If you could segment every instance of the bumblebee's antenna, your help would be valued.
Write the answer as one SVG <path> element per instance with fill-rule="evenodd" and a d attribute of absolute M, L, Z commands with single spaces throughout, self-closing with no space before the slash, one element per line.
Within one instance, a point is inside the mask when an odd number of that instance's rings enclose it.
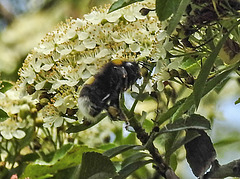
<path fill-rule="evenodd" d="M 149 62 L 143 61 L 139 61 L 138 63 L 143 67 L 147 69 L 148 71 L 152 72 L 152 66 Z"/>

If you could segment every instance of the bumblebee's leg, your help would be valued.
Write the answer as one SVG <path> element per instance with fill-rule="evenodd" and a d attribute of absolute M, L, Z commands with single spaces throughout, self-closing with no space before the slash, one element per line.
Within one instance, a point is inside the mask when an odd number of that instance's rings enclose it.
<path fill-rule="evenodd" d="M 126 121 L 127 123 L 127 118 L 120 108 L 116 108 L 115 106 L 109 106 L 107 110 L 109 115 L 110 116 L 112 120 L 116 121 L 117 120 Z"/>
<path fill-rule="evenodd" d="M 114 92 L 111 96 L 110 103 L 108 107 L 107 108 L 108 113 L 112 120 L 117 120 L 126 121 L 127 123 L 127 118 L 120 108 L 119 105 L 119 96 L 120 92 Z"/>

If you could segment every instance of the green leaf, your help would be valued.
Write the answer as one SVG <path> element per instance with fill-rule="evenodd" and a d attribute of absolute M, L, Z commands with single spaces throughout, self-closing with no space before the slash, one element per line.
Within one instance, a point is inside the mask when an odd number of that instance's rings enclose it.
<path fill-rule="evenodd" d="M 152 130 L 154 126 L 155 125 L 153 121 L 149 119 L 146 119 L 146 116 L 143 121 L 142 119 L 143 123 L 142 121 L 142 126 L 148 134 L 149 133 L 152 131 Z"/>
<path fill-rule="evenodd" d="M 214 142 L 214 146 L 219 148 L 220 147 L 226 147 L 231 144 L 238 143 L 240 142 L 239 138 L 236 138 L 235 136 L 233 137 L 229 137 L 222 139 L 219 141 L 215 143 Z M 239 135 L 239 134 L 240 133 L 236 134 Z"/>
<path fill-rule="evenodd" d="M 100 113 L 99 120 L 98 118 L 97 122 L 88 124 L 82 123 L 84 124 L 73 125 L 69 127 L 66 131 L 68 133 L 75 133 L 86 130 L 87 129 L 92 127 L 98 123 L 108 115 L 106 113 L 102 113 L 101 115 Z"/>
<path fill-rule="evenodd" d="M 198 108 L 200 101 L 203 95 L 204 89 L 203 87 L 205 86 L 208 76 L 218 55 L 220 50 L 228 37 L 230 33 L 234 28 L 235 26 L 229 30 L 222 38 L 218 43 L 216 47 L 209 56 L 203 65 L 203 66 L 194 84 L 193 94 L 194 96 L 194 101 L 196 108 Z"/>
<path fill-rule="evenodd" d="M 69 144 L 64 146 L 56 152 L 53 158 L 50 162 L 46 162 L 41 160 L 37 160 L 37 161 L 28 165 L 25 169 L 21 177 L 23 179 L 28 177 L 32 179 L 47 178 L 45 177 L 50 175 L 52 176 L 55 174 L 59 171 L 64 169 L 73 167 L 78 165 L 81 164 L 82 158 L 83 153 L 91 151 L 96 151 L 96 149 L 92 149 L 85 146 L 75 145 Z"/>
<path fill-rule="evenodd" d="M 170 133 L 164 137 L 165 143 L 165 145 L 164 145 L 166 153 L 165 154 L 165 159 L 166 163 L 168 163 L 169 165 L 170 161 L 171 155 L 175 150 L 175 146 L 174 148 L 175 143 L 179 140 L 180 133 L 179 131 L 175 131 Z"/>
<path fill-rule="evenodd" d="M 132 163 L 140 160 L 146 157 L 150 157 L 150 155 L 146 153 L 141 152 L 137 152 L 139 153 L 134 154 L 127 158 L 122 162 L 122 167 L 124 167 Z"/>
<path fill-rule="evenodd" d="M 78 165 L 78 166 L 70 168 L 65 169 L 57 172 L 57 174 L 53 177 L 56 179 L 78 179 L 79 177 L 79 171 L 78 171 L 80 167 L 80 165 Z"/>
<path fill-rule="evenodd" d="M 195 132 L 197 131 L 200 135 L 189 142 L 185 144 L 186 154 L 187 161 L 189 164 L 195 176 L 201 178 L 211 165 L 211 163 L 215 160 L 216 156 L 216 152 L 213 146 L 212 142 L 210 138 L 205 131 L 201 130 L 188 130 L 187 133 L 187 135 L 193 131 Z"/>
<path fill-rule="evenodd" d="M 176 103 L 176 104 L 169 109 L 168 110 L 168 111 L 160 115 L 160 116 L 157 120 L 158 123 L 161 124 L 173 116 L 173 115 L 179 108 L 181 106 L 184 104 L 187 98 L 185 98 L 180 100 Z"/>
<path fill-rule="evenodd" d="M 96 152 L 88 152 L 83 154 L 81 167 L 80 172 L 81 179 L 106 179 L 114 177 L 116 174 L 116 169 L 111 161 L 108 157 Z"/>
<path fill-rule="evenodd" d="M 237 63 L 237 64 L 229 66 L 226 70 L 221 73 L 217 75 L 212 79 L 206 83 L 206 85 L 204 89 L 203 96 L 207 94 L 218 85 L 222 83 L 224 80 L 225 82 L 225 80 L 232 71 L 239 67 L 240 63 Z"/>
<path fill-rule="evenodd" d="M 31 154 L 27 154 L 22 156 L 22 160 L 21 161 L 26 163 L 31 161 L 31 162 L 35 161 L 40 158 L 39 154 L 35 153 L 29 153 Z"/>
<path fill-rule="evenodd" d="M 115 147 L 118 146 L 114 143 L 103 143 L 102 145 L 97 148 L 104 151 L 105 151 Z"/>
<path fill-rule="evenodd" d="M 131 149 L 139 145 L 122 145 L 111 149 L 104 152 L 103 155 L 107 156 L 107 157 L 111 158 L 121 153 Z"/>
<path fill-rule="evenodd" d="M 171 124 L 166 125 L 166 127 L 160 130 L 159 133 L 156 134 L 156 136 L 162 134 L 162 133 L 171 132 L 171 133 L 167 135 L 167 139 L 165 143 L 165 152 L 166 150 L 165 156 L 165 160 L 167 163 L 171 163 L 172 155 L 175 151 L 188 142 L 201 135 L 197 132 L 193 133 L 182 138 L 179 138 L 180 135 L 181 137 L 181 133 L 178 131 L 189 129 L 202 129 L 207 130 L 205 129 L 210 129 L 210 124 L 208 120 L 202 116 L 196 114 L 192 114 L 192 115 L 185 119 L 182 119 L 178 120 Z M 176 165 L 178 164 L 176 163 L 175 163 Z"/>
<path fill-rule="evenodd" d="M 160 21 L 163 21 L 170 17 L 172 14 L 173 13 L 177 11 L 175 10 L 177 10 L 181 0 L 156 0 L 156 12 L 158 17 Z"/>
<path fill-rule="evenodd" d="M 191 115 L 185 119 L 182 118 L 173 122 L 174 123 L 167 124 L 164 128 L 160 130 L 158 134 L 166 133 L 171 132 L 184 130 L 189 129 L 199 129 L 206 130 L 211 128 L 210 126 L 210 122 L 204 117 L 200 115 L 196 114 L 193 114 Z"/>
<path fill-rule="evenodd" d="M 180 68 L 186 70 L 188 73 L 193 74 L 194 74 L 201 69 L 201 60 L 194 58 L 190 56 L 186 56 L 186 58 L 185 56 L 180 66 Z M 204 58 L 202 61 L 204 62 Z"/>
<path fill-rule="evenodd" d="M 9 118 L 8 114 L 2 109 L 0 107 L 0 122 L 2 122 L 6 120 L 8 118 Z"/>
<path fill-rule="evenodd" d="M 5 81 L 0 81 L 0 92 L 4 93 L 10 89 L 12 88 L 13 84 L 9 82 Z"/>
<path fill-rule="evenodd" d="M 136 138 L 136 133 L 133 132 L 131 133 L 126 137 L 125 137 L 121 140 L 121 144 L 123 145 L 127 144 L 125 145 L 132 144 L 136 144 L 137 136 Z"/>
<path fill-rule="evenodd" d="M 0 178 L 3 179 L 3 178 L 7 178 L 6 175 L 7 177 L 9 173 L 9 169 L 5 168 L 5 166 L 1 166 Z"/>
<path fill-rule="evenodd" d="M 172 154 L 174 155 L 171 155 L 170 160 L 170 164 L 171 168 L 175 171 L 177 167 L 178 163 L 178 159 L 176 154 Z"/>
<path fill-rule="evenodd" d="M 170 36 L 172 33 L 173 32 L 180 21 L 180 20 L 182 17 L 186 9 L 186 8 L 190 2 L 190 0 L 181 0 L 180 4 L 178 1 L 179 4 L 178 7 L 174 12 L 175 12 L 169 23 L 169 25 L 167 29 L 167 32 Z"/>
<path fill-rule="evenodd" d="M 214 91 L 219 94 L 225 86 L 227 83 L 227 82 L 232 78 L 228 77 L 226 78 L 219 84 L 215 87 Z"/>
<path fill-rule="evenodd" d="M 136 99 L 140 101 L 144 101 L 149 95 L 149 93 L 147 92 L 139 94 L 140 93 L 132 92 L 131 94 L 131 98 L 132 96 L 135 100 Z"/>
<path fill-rule="evenodd" d="M 75 133 L 83 131 L 94 126 L 96 123 L 90 123 L 92 124 L 87 125 L 89 124 L 83 124 L 73 125 L 69 127 L 66 131 L 68 133 Z"/>
<path fill-rule="evenodd" d="M 239 104 L 240 102 L 240 98 L 237 98 L 239 99 L 235 101 L 235 104 Z"/>
<path fill-rule="evenodd" d="M 114 179 L 124 179 L 138 169 L 150 163 L 153 163 L 153 160 L 148 160 L 146 161 L 138 161 L 130 164 L 126 166 L 119 171 L 119 175 L 113 178 Z"/>
<path fill-rule="evenodd" d="M 182 146 L 189 142 L 195 138 L 201 135 L 197 132 L 192 131 L 190 134 L 189 132 L 187 136 L 186 134 L 186 136 L 181 138 L 182 139 L 179 139 L 172 144 L 170 148 L 166 151 L 165 157 L 166 159 L 171 158 L 170 156 L 178 149 Z"/>
<path fill-rule="evenodd" d="M 55 164 L 56 163 L 64 157 L 68 151 L 72 148 L 72 144 L 68 144 L 63 146 L 58 150 L 56 151 L 50 163 Z"/>
<path fill-rule="evenodd" d="M 144 0 L 119 0 L 115 2 L 114 2 L 109 9 L 108 13 L 110 13 L 114 11 L 129 5 L 136 2 L 140 2 Z"/>
<path fill-rule="evenodd" d="M 227 37 L 230 34 L 227 34 L 220 40 L 218 44 L 214 50 L 207 59 L 203 65 L 202 69 L 199 74 L 196 80 L 195 80 L 193 93 L 194 97 L 194 101 L 196 106 L 196 108 L 198 108 L 200 101 L 202 97 L 203 90 L 206 82 L 209 74 L 212 68 L 218 54 Z"/>

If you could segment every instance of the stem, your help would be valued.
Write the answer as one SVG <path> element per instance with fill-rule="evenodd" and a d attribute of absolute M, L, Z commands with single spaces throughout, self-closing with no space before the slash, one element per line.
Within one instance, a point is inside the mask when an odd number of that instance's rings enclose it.
<path fill-rule="evenodd" d="M 135 108 L 139 100 L 139 96 L 138 98 L 139 95 L 138 95 L 133 104 L 131 108 L 130 113 L 133 114 Z M 139 90 L 139 93 L 140 95 L 143 94 L 145 88 L 147 84 L 147 81 L 146 83 L 147 79 L 146 81 L 144 80 L 143 86 L 142 84 Z"/>
<path fill-rule="evenodd" d="M 147 85 L 151 77 L 151 71 L 153 70 L 153 66 L 149 71 L 147 75 L 143 77 L 143 83 L 139 88 L 139 94 L 136 98 L 131 108 L 129 113 L 132 114 L 134 114 L 134 110 L 139 100 L 139 96 L 142 95 L 145 89 L 145 88 Z"/>
<path fill-rule="evenodd" d="M 150 78 L 151 78 L 151 73 L 147 73 L 149 74 L 143 79 L 143 83 L 139 88 L 139 94 L 136 98 L 129 112 L 126 108 L 123 108 L 124 112 L 129 120 L 129 124 L 133 127 L 137 135 L 137 137 L 141 142 L 144 147 L 148 150 L 152 157 L 155 164 L 154 167 L 158 173 L 162 176 L 167 179 L 179 179 L 174 172 L 164 161 L 158 150 L 154 145 L 153 143 L 154 137 L 154 129 L 153 127 L 153 131 L 150 136 L 146 132 L 142 127 L 140 122 L 135 118 L 134 114 L 134 110 L 139 100 L 139 96 L 143 94 L 145 88 L 148 83 Z"/>
<path fill-rule="evenodd" d="M 55 142 L 53 141 L 52 136 L 49 131 L 48 129 L 43 127 L 42 129 L 46 136 L 53 145 L 55 150 L 57 150 L 57 147 Z"/>

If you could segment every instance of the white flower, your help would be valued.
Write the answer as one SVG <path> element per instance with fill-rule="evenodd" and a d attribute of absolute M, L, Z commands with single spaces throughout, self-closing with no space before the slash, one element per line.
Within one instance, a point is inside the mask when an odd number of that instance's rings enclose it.
<path fill-rule="evenodd" d="M 40 48 L 35 48 L 36 51 L 40 53 L 42 53 L 46 55 L 53 51 L 55 47 L 53 43 L 51 42 L 45 41 L 45 42 L 40 44 L 39 47 Z"/>
<path fill-rule="evenodd" d="M 46 82 L 45 80 L 43 81 L 42 81 L 36 84 L 35 87 L 36 90 L 41 90 L 44 86 Z"/>
<path fill-rule="evenodd" d="M 23 69 L 21 71 L 22 77 L 23 77 L 25 82 L 29 84 L 33 84 L 36 77 L 36 73 L 34 71 L 30 66 L 29 68 Z"/>
<path fill-rule="evenodd" d="M 14 137 L 18 139 L 22 139 L 26 135 L 24 131 L 19 128 L 23 128 L 22 127 L 19 122 L 17 122 L 14 120 L 10 118 L 2 122 L 0 122 L 0 129 L 2 137 L 8 140 L 12 139 Z"/>
<path fill-rule="evenodd" d="M 73 46 L 69 43 L 70 44 L 66 43 L 61 43 L 63 44 L 59 44 L 56 49 L 56 51 L 62 55 L 66 55 L 70 53 L 73 49 Z"/>
<path fill-rule="evenodd" d="M 58 107 L 59 111 L 63 113 L 63 114 L 66 113 L 67 108 L 71 108 L 70 109 L 76 106 L 76 103 L 74 97 L 70 95 L 65 97 L 63 97 L 59 95 L 55 98 L 57 98 L 56 102 L 54 104 L 55 107 Z"/>
<path fill-rule="evenodd" d="M 97 53 L 95 57 L 98 58 L 102 58 L 108 55 L 110 55 L 110 53 L 109 49 L 102 49 L 98 54 Z M 92 61 L 93 63 L 93 60 Z"/>
<path fill-rule="evenodd" d="M 73 26 L 70 26 L 72 27 L 68 29 L 66 33 L 67 38 L 70 39 L 74 37 L 75 37 L 76 33 L 76 29 L 73 28 L 75 28 L 74 24 Z"/>
<path fill-rule="evenodd" d="M 77 33 L 79 41 L 80 40 L 84 40 L 88 38 L 89 37 L 89 33 L 87 32 L 78 31 Z"/>
<path fill-rule="evenodd" d="M 47 105 L 42 109 L 42 113 L 40 113 L 40 114 L 43 119 L 44 124 L 42 125 L 45 127 L 52 127 L 50 126 L 59 127 L 63 124 L 63 118 L 55 108 L 56 107 L 50 104 L 48 105 Z"/>
<path fill-rule="evenodd" d="M 122 15 L 120 11 L 115 11 L 113 12 L 105 15 L 107 16 L 105 17 L 108 22 L 116 22 L 118 19 L 119 21 L 119 19 Z"/>
<path fill-rule="evenodd" d="M 44 117 L 44 122 L 43 127 L 44 127 L 48 128 L 53 126 L 56 127 L 60 127 L 62 125 L 63 121 L 63 117 L 61 117 L 57 115 L 55 116 L 48 116 Z"/>
<path fill-rule="evenodd" d="M 157 33 L 156 38 L 158 41 L 166 40 L 164 39 L 168 36 L 166 31 L 165 30 L 161 30 Z"/>
<path fill-rule="evenodd" d="M 86 39 L 83 41 L 83 45 L 88 49 L 94 49 L 95 48 L 97 44 L 96 45 L 96 40 L 92 39 Z"/>
<path fill-rule="evenodd" d="M 5 94 L 1 92 L 0 93 L 0 100 L 5 98 Z"/>
<path fill-rule="evenodd" d="M 89 14 L 85 14 L 84 17 L 86 20 L 94 24 L 99 24 L 105 17 L 105 13 L 102 13 L 98 11 L 93 11 Z"/>
<path fill-rule="evenodd" d="M 136 43 L 134 43 L 129 46 L 129 47 L 132 52 L 139 52 L 140 50 L 140 45 Z"/>

